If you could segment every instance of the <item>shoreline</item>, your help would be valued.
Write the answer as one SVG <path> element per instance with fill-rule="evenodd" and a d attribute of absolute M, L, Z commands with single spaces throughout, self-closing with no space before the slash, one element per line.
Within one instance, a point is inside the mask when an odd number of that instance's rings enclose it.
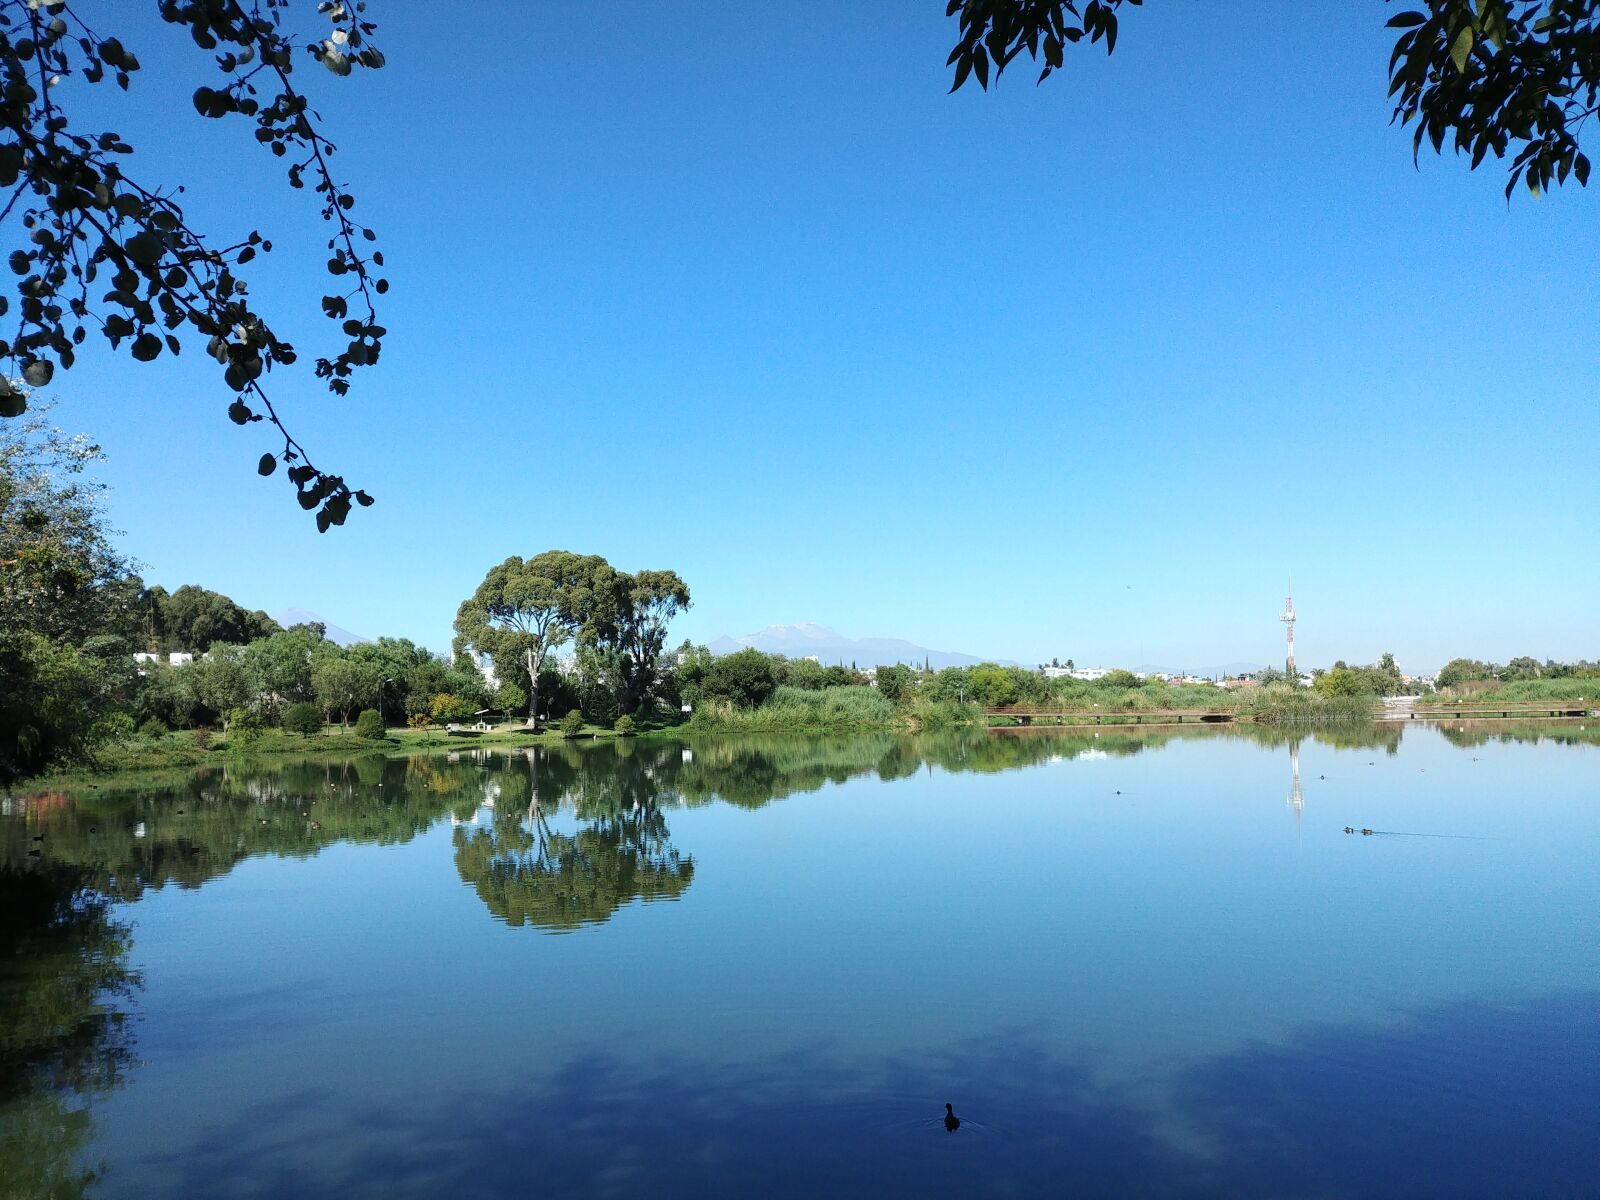
<path fill-rule="evenodd" d="M 827 737 L 897 734 L 912 736 L 958 728 L 999 735 L 1065 733 L 1098 729 L 1122 732 L 1260 729 L 1264 731 L 1315 733 L 1318 728 L 1349 728 L 1360 725 L 1439 726 L 1460 723 L 1514 727 L 1538 722 L 1559 728 L 1594 719 L 1593 714 L 1554 716 L 1541 709 L 1490 716 L 1442 711 L 1418 711 L 1402 722 L 1344 712 L 1277 713 L 1240 711 L 1221 721 L 1181 720 L 1149 719 L 1138 710 L 1066 712 L 1017 724 L 999 722 L 994 714 L 937 728 L 919 728 L 914 721 L 786 726 L 776 722 L 766 728 L 698 726 L 693 722 L 645 727 L 625 736 L 605 726 L 586 726 L 575 739 L 548 725 L 536 734 L 517 724 L 479 731 L 389 729 L 382 740 L 363 738 L 344 730 L 303 737 L 275 731 L 232 744 L 222 735 L 204 749 L 183 732 L 167 734 L 164 744 L 117 747 L 101 754 L 94 763 L 50 771 L 15 781 L 0 793 L 57 786 L 95 787 L 165 771 L 192 771 L 214 766 L 269 760 L 344 759 L 378 756 L 389 759 L 481 749 L 511 750 L 576 742 L 722 739 L 752 736 L 794 736 Z"/>

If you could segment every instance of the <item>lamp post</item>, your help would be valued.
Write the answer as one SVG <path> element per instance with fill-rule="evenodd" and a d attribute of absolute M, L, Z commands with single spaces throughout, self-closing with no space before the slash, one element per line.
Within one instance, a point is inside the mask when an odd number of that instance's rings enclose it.
<path fill-rule="evenodd" d="M 378 713 L 380 717 L 380 725 L 386 729 L 383 719 L 383 690 L 384 686 L 393 682 L 393 678 L 384 678 L 381 682 L 378 691 L 377 702 L 378 700 Z"/>

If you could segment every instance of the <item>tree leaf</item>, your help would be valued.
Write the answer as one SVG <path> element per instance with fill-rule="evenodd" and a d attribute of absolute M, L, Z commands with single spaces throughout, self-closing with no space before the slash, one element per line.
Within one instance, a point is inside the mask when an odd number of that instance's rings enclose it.
<path fill-rule="evenodd" d="M 1474 31 L 1470 25 L 1466 25 L 1460 30 L 1451 46 L 1450 57 L 1458 73 L 1464 73 L 1467 60 L 1472 48 L 1474 40 Z"/>
<path fill-rule="evenodd" d="M 161 259 L 164 249 L 161 240 L 150 232 L 142 232 L 135 235 L 124 244 L 124 250 L 130 260 L 141 266 L 150 266 Z"/>

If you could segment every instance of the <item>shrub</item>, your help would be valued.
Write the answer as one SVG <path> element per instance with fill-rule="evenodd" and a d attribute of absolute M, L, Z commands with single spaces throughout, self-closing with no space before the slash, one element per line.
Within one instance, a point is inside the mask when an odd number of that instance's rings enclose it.
<path fill-rule="evenodd" d="M 715 659 L 706 670 L 701 693 L 706 697 L 724 698 L 743 708 L 757 708 L 770 697 L 778 686 L 778 672 L 773 658 L 753 648 L 747 649 Z"/>
<path fill-rule="evenodd" d="M 528 699 L 526 692 L 515 682 L 508 681 L 501 684 L 494 694 L 493 701 L 494 707 L 508 718 L 514 713 L 527 711 Z"/>
<path fill-rule="evenodd" d="M 1107 672 L 1098 682 L 1101 687 L 1107 689 L 1130 689 L 1139 687 L 1141 682 L 1136 675 L 1125 669 L 1118 668 Z"/>
<path fill-rule="evenodd" d="M 424 729 L 430 727 L 433 723 L 431 718 L 427 714 L 414 712 L 409 715 L 407 719 L 407 723 L 408 727 L 414 730 Z"/>
<path fill-rule="evenodd" d="M 225 733 L 232 738 L 242 740 L 252 740 L 261 733 L 263 726 L 261 718 L 251 710 L 240 708 L 234 708 L 225 713 Z"/>
<path fill-rule="evenodd" d="M 115 711 L 108 714 L 95 724 L 92 735 L 93 740 L 113 742 L 126 742 L 133 737 L 135 730 L 134 721 L 131 715 L 125 712 Z"/>
<path fill-rule="evenodd" d="M 282 726 L 288 731 L 311 737 L 321 732 L 324 724 L 323 713 L 316 705 L 308 702 L 300 702 L 289 705 L 284 711 L 282 718 Z"/>
<path fill-rule="evenodd" d="M 629 737 L 633 735 L 635 730 L 635 723 L 633 717 L 627 714 L 623 714 L 617 718 L 614 724 L 614 728 L 619 737 Z"/>
<path fill-rule="evenodd" d="M 442 723 L 462 720 L 473 714 L 474 709 L 468 701 L 452 693 L 440 693 L 431 698 L 429 707 L 430 715 L 435 722 Z"/>
<path fill-rule="evenodd" d="M 560 721 L 560 732 L 565 739 L 575 739 L 581 734 L 584 723 L 583 713 L 577 709 L 573 709 Z"/>
<path fill-rule="evenodd" d="M 379 713 L 372 709 L 365 709 L 359 714 L 356 724 L 356 733 L 359 737 L 371 740 L 382 740 L 385 736 L 385 726 Z"/>
<path fill-rule="evenodd" d="M 201 726 L 194 729 L 192 734 L 194 743 L 197 749 L 206 750 L 210 748 L 210 731 L 208 727 Z"/>
<path fill-rule="evenodd" d="M 146 719 L 139 727 L 138 732 L 144 738 L 153 739 L 165 735 L 168 731 L 167 725 L 158 717 L 153 716 Z"/>

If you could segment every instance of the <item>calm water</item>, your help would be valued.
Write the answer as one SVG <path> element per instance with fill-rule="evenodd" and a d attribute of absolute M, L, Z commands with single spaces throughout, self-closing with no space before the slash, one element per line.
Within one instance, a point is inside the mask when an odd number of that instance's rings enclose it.
<path fill-rule="evenodd" d="M 1395 727 L 1325 740 L 1214 732 L 658 743 L 213 771 L 134 789 L 16 797 L 0 818 L 4 890 L 0 1196 L 840 1196 L 1593 1197 L 1600 1193 L 1600 752 L 1594 726 L 1550 731 Z M 947 1100 L 966 1121 L 954 1136 L 939 1123 Z"/>

